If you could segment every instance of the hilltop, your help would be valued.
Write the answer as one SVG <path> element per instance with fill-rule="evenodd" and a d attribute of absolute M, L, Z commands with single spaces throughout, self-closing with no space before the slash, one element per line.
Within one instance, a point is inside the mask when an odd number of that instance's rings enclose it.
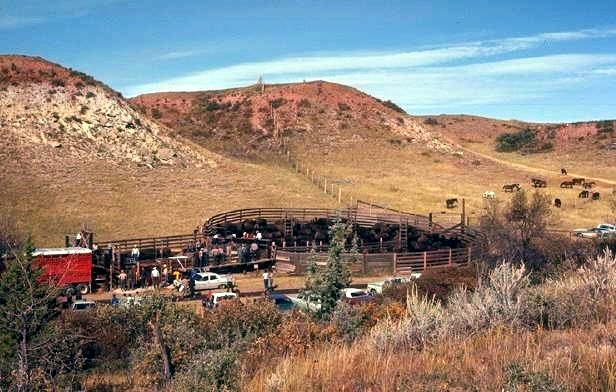
<path fill-rule="evenodd" d="M 416 143 L 428 146 L 433 151 L 454 152 L 453 146 L 440 140 L 437 132 L 432 131 L 407 115 L 401 108 L 389 101 L 382 101 L 351 87 L 322 81 L 273 85 L 257 85 L 220 91 L 155 93 L 138 96 L 131 99 L 132 103 L 178 133 L 203 145 L 235 156 L 252 157 L 274 151 L 283 152 L 288 144 L 304 144 L 308 142 L 323 154 L 340 145 L 359 143 L 368 139 L 398 139 L 404 143 Z"/>
<path fill-rule="evenodd" d="M 612 163 L 616 157 L 616 125 L 614 120 L 593 121 L 573 123 L 532 123 L 513 120 L 503 120 L 465 115 L 440 115 L 438 116 L 419 116 L 414 118 L 433 132 L 437 131 L 453 143 L 460 146 L 466 151 L 489 155 L 497 159 L 519 164 L 525 164 L 540 169 L 556 172 L 563 168 L 576 175 L 599 177 L 605 179 L 606 185 L 615 185 L 609 182 L 616 180 L 616 167 Z M 506 135 L 523 135 L 529 136 L 530 140 L 519 148 L 508 151 L 499 149 L 499 137 Z"/>
<path fill-rule="evenodd" d="M 16 216 L 19 225 L 33 233 L 37 244 L 61 245 L 64 234 L 73 233 L 84 224 L 90 225 L 100 239 L 105 239 L 186 233 L 215 213 L 235 208 L 265 204 L 283 206 L 298 205 L 301 200 L 309 205 L 330 205 L 334 202 L 291 173 L 264 165 L 258 167 L 233 161 L 203 148 L 175 134 L 168 128 L 136 110 L 117 92 L 86 74 L 63 67 L 40 58 L 21 56 L 0 56 L 0 128 L 3 136 L 0 148 L 0 213 Z M 244 193 L 247 189 L 254 198 L 247 200 Z M 258 181 L 260 187 L 255 187 L 253 181 Z"/>

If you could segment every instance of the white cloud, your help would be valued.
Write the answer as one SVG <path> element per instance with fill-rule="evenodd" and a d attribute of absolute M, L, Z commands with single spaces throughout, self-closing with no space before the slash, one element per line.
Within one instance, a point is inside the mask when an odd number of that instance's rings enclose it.
<path fill-rule="evenodd" d="M 231 65 L 224 67 L 206 70 L 152 83 L 130 86 L 124 90 L 127 96 L 159 91 L 192 91 L 228 88 L 253 84 L 262 74 L 266 83 L 297 82 L 303 80 L 325 80 L 353 86 L 383 99 L 391 99 L 407 109 L 436 108 L 440 113 L 439 107 L 510 103 L 527 103 L 548 97 L 557 92 L 574 88 L 590 80 L 614 75 L 616 71 L 616 54 L 596 54 L 564 53 L 539 56 L 529 56 L 521 51 L 535 48 L 547 41 L 566 41 L 616 36 L 616 30 L 602 29 L 540 34 L 527 37 L 518 37 L 438 47 L 422 50 L 394 52 L 351 53 L 335 56 L 320 55 L 291 57 L 264 61 Z M 503 60 L 497 56 L 514 57 Z"/>

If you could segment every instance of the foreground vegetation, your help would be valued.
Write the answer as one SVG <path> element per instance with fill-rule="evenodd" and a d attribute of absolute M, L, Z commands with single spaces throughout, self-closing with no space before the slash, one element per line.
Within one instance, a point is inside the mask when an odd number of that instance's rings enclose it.
<path fill-rule="evenodd" d="M 330 230 L 335 243 L 326 268 L 312 271 L 305 288 L 325 299 L 324 311 L 314 315 L 297 312 L 282 314 L 268 301 L 233 302 L 215 311 L 200 312 L 156 295 L 134 307 L 102 306 L 88 313 L 57 312 L 51 300 L 55 288 L 36 284 L 37 271 L 27 257 L 28 241 L 18 250 L 12 248 L 19 238 L 2 235 L 2 248 L 15 256 L 0 277 L 0 339 L 0 390 L 94 390 L 253 391 L 422 390 L 591 391 L 616 389 L 616 255 L 609 249 L 614 243 L 571 243 L 561 238 L 556 252 L 545 231 L 546 213 L 541 195 L 518 195 L 512 203 L 494 211 L 494 216 L 485 223 L 491 228 L 485 261 L 468 271 L 477 277 L 473 288 L 452 285 L 444 292 L 436 290 L 435 281 L 421 278 L 414 285 L 389 287 L 376 301 L 359 307 L 333 302 L 336 287 L 346 281 L 347 273 L 339 262 L 341 250 L 351 250 L 344 226 L 336 223 Z"/>

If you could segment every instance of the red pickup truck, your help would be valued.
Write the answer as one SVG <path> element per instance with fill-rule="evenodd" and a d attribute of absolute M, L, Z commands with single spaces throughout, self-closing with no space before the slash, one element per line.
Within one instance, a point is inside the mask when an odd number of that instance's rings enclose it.
<path fill-rule="evenodd" d="M 67 293 L 71 293 L 78 289 L 83 295 L 91 291 L 92 283 L 92 274 L 93 270 L 92 259 L 92 251 L 87 248 L 70 247 L 66 248 L 43 248 L 37 249 L 31 254 L 35 259 L 35 263 L 43 269 L 43 273 L 39 279 L 45 281 L 64 287 Z"/>

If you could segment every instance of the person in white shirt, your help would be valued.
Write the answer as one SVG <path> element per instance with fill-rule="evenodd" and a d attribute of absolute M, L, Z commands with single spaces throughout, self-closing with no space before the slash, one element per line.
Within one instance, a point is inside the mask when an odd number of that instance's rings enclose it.
<path fill-rule="evenodd" d="M 264 289 L 267 291 L 269 287 L 269 274 L 267 270 L 265 270 L 262 276 L 263 277 Z"/>
<path fill-rule="evenodd" d="M 159 288 L 160 282 L 160 273 L 157 268 L 158 267 L 154 267 L 152 270 L 151 275 L 152 281 L 154 288 Z"/>
<path fill-rule="evenodd" d="M 262 233 L 259 231 L 257 231 L 256 234 L 256 238 L 257 240 L 261 240 L 262 238 Z"/>

